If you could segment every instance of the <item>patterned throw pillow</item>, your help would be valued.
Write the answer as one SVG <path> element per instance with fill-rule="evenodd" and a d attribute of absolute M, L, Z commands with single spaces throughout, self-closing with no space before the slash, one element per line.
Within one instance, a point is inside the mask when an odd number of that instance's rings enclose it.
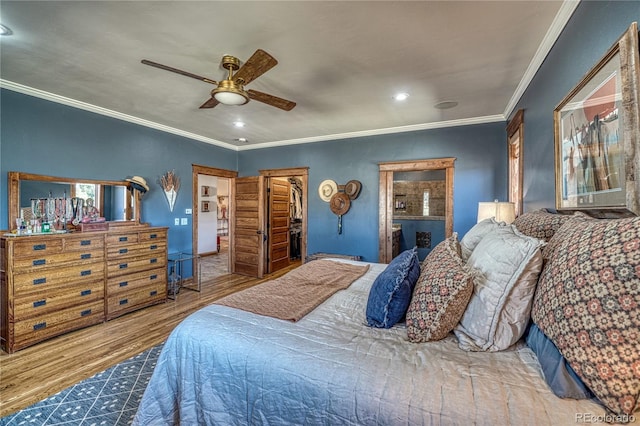
<path fill-rule="evenodd" d="M 370 290 L 366 310 L 367 325 L 378 328 L 390 328 L 404 318 L 415 285 L 420 273 L 420 264 L 417 254 L 417 247 L 401 253 L 393 259 L 381 274 L 375 280 Z"/>
<path fill-rule="evenodd" d="M 593 220 L 574 223 L 561 227 L 554 236 L 558 242 L 541 275 L 532 310 L 532 319 L 544 333 L 550 338 L 578 375 L 608 409 L 617 414 L 632 414 L 640 396 L 640 217 L 627 219 Z"/>
<path fill-rule="evenodd" d="M 437 245 L 423 261 L 420 274 L 406 316 L 408 338 L 412 342 L 425 342 L 443 339 L 457 325 L 466 307 L 473 292 L 473 285 L 470 272 L 460 257 L 458 250 L 457 233 Z"/>

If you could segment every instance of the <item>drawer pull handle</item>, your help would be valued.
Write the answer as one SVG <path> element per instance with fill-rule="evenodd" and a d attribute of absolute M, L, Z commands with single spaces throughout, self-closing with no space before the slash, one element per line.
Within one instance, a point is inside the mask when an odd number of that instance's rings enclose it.
<path fill-rule="evenodd" d="M 120 282 L 119 285 L 120 287 L 124 287 L 128 286 L 128 281 L 123 281 L 125 282 Z"/>
<path fill-rule="evenodd" d="M 33 263 L 33 266 L 45 265 L 46 263 L 46 259 L 36 259 L 38 260 L 33 260 L 32 265 Z"/>
<path fill-rule="evenodd" d="M 125 242 L 128 241 L 128 237 L 124 236 L 126 237 L 119 237 L 119 241 L 121 242 Z"/>
<path fill-rule="evenodd" d="M 157 263 L 157 258 L 152 258 L 151 260 L 150 258 L 150 263 Z"/>
<path fill-rule="evenodd" d="M 81 271 L 80 274 L 82 276 L 86 276 L 91 275 L 92 271 L 90 270 L 83 270 L 85 271 Z"/>
<path fill-rule="evenodd" d="M 125 269 L 129 266 L 128 265 L 127 263 L 122 263 L 124 264 L 119 264 L 119 269 Z"/>
<path fill-rule="evenodd" d="M 157 275 L 155 274 L 150 276 L 150 280 L 154 280 L 157 279 Z"/>
<path fill-rule="evenodd" d="M 42 299 L 44 300 L 41 300 L 33 302 L 33 306 L 34 308 L 46 305 L 46 299 Z"/>
<path fill-rule="evenodd" d="M 90 259 L 92 255 L 90 253 L 88 254 L 83 254 L 81 255 L 81 259 Z"/>
<path fill-rule="evenodd" d="M 46 322 L 42 322 L 34 325 L 33 328 L 34 331 L 44 329 L 46 326 Z"/>
<path fill-rule="evenodd" d="M 158 246 L 154 244 L 155 245 L 151 245 L 150 248 L 152 250 L 154 250 L 158 248 Z"/>
<path fill-rule="evenodd" d="M 46 277 L 44 277 L 42 278 L 34 279 L 33 281 L 33 285 L 37 285 L 46 283 Z"/>
<path fill-rule="evenodd" d="M 80 316 L 84 317 L 85 316 L 90 315 L 92 311 L 91 309 L 89 309 L 81 311 Z"/>
<path fill-rule="evenodd" d="M 125 249 L 120 249 L 119 252 L 119 254 L 126 254 L 128 251 L 128 249 L 124 248 Z"/>
<path fill-rule="evenodd" d="M 91 294 L 92 292 L 92 290 L 90 289 L 85 290 L 81 291 L 81 296 L 86 296 Z"/>
<path fill-rule="evenodd" d="M 46 250 L 46 244 L 36 244 L 38 245 L 33 245 L 33 250 L 35 251 Z"/>
<path fill-rule="evenodd" d="M 86 246 L 91 245 L 91 240 L 82 240 L 80 243 L 81 246 Z"/>
<path fill-rule="evenodd" d="M 119 301 L 119 303 L 120 305 L 124 305 L 128 303 L 128 299 L 123 299 Z"/>
<path fill-rule="evenodd" d="M 157 290 L 154 290 L 150 292 L 150 296 L 154 296 L 157 295 Z"/>
<path fill-rule="evenodd" d="M 157 234 L 150 234 L 150 239 L 155 239 L 157 238 Z"/>

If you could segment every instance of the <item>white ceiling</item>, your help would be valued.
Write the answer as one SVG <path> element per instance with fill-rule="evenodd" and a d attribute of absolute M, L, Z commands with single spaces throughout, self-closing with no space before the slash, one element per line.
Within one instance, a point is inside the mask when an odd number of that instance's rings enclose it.
<path fill-rule="evenodd" d="M 0 86 L 149 126 L 233 149 L 244 149 L 447 126 L 505 120 L 578 3 L 571 1 L 218 1 L 0 1 L 0 22 L 14 32 L 0 39 Z M 226 75 L 219 62 L 225 53 L 245 61 L 260 47 L 278 59 L 279 64 L 246 87 L 298 102 L 290 113 L 253 100 L 244 106 L 218 106 L 212 109 L 198 109 L 215 86 L 139 63 L 144 58 L 220 81 Z M 444 111 L 433 107 L 440 101 L 457 101 L 459 106 Z M 391 97 L 397 91 L 409 92 L 410 98 L 401 104 Z M 238 119 L 247 123 L 240 130 L 231 124 Z M 246 143 L 236 141 L 241 137 L 249 139 Z"/>

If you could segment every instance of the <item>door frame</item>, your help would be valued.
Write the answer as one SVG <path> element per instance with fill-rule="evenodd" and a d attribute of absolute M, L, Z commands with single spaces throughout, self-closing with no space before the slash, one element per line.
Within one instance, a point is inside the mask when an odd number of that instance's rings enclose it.
<path fill-rule="evenodd" d="M 272 177 L 296 177 L 300 178 L 303 187 L 302 202 L 302 228 L 300 245 L 301 243 L 301 262 L 304 263 L 307 255 L 307 241 L 308 219 L 308 181 L 309 167 L 299 167 L 297 168 L 269 169 L 259 170 L 260 175 L 265 177 L 267 180 Z M 270 182 L 266 182 L 266 186 L 270 186 Z M 269 218 L 265 218 L 265 222 L 271 219 Z M 264 225 L 264 229 L 266 229 L 266 222 Z M 267 202 L 265 196 L 265 203 Z"/>
<path fill-rule="evenodd" d="M 379 163 L 379 254 L 378 261 L 381 263 L 389 263 L 392 258 L 392 243 L 393 201 L 393 172 L 402 172 L 436 170 L 445 169 L 445 239 L 453 234 L 453 193 L 454 167 L 455 157 L 444 158 L 387 162 Z"/>
<path fill-rule="evenodd" d="M 223 169 L 207 166 L 192 164 L 192 247 L 192 254 L 198 254 L 198 215 L 200 206 L 198 202 L 199 198 L 199 190 L 198 175 L 204 175 L 232 179 L 236 178 L 239 172 L 235 171 Z M 192 266 L 192 270 L 196 272 L 197 258 L 194 257 Z M 232 197 L 229 195 L 229 202 L 228 211 L 230 211 L 232 201 Z M 229 231 L 231 234 L 231 227 L 229 227 Z M 228 264 L 228 270 L 230 270 L 230 265 Z M 231 235 L 229 235 L 229 239 L 231 239 Z"/>

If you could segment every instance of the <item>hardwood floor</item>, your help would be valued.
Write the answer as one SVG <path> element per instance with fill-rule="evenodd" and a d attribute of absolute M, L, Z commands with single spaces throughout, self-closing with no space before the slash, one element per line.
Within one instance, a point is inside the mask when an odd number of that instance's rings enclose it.
<path fill-rule="evenodd" d="M 11 354 L 0 351 L 0 418 L 11 414 L 39 401 L 164 341 L 179 322 L 191 313 L 226 295 L 251 287 L 268 279 L 275 278 L 300 265 L 299 261 L 286 268 L 259 280 L 239 275 L 225 275 L 203 283 L 201 293 L 182 289 L 176 299 L 131 313 L 107 322 L 63 335 Z"/>

